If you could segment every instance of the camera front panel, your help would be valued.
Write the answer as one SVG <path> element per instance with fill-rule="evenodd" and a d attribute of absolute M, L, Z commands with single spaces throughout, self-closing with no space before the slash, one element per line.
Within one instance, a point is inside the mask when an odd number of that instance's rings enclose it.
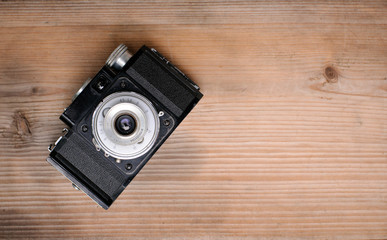
<path fill-rule="evenodd" d="M 77 133 L 85 138 L 105 159 L 113 164 L 129 177 L 125 187 L 130 181 L 141 169 L 167 138 L 180 123 L 178 119 L 146 92 L 137 86 L 132 78 L 124 72 L 121 72 L 112 79 L 112 84 L 101 97 L 99 103 L 85 115 L 76 125 L 76 129 Z M 120 117 L 125 115 L 132 116 L 136 122 L 136 130 L 126 136 L 119 133 L 119 129 L 115 126 Z M 145 121 L 146 129 L 138 126 Z M 125 109 L 119 109 L 125 105 Z M 143 117 L 139 117 L 142 113 Z"/>

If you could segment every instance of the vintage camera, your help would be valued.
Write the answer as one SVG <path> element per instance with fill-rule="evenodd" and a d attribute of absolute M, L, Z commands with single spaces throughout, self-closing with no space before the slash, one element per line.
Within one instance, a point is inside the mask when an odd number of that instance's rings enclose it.
<path fill-rule="evenodd" d="M 49 149 L 50 153 L 47 161 L 72 182 L 74 187 L 83 191 L 96 202 L 105 209 L 109 207 L 141 169 L 204 95 L 199 92 L 199 87 L 157 51 L 144 46 L 133 55 L 129 53 L 126 46 L 122 44 L 115 49 L 106 62 L 106 64 L 93 79 L 88 79 L 73 97 L 73 102 L 65 110 L 59 118 L 70 128 L 64 129 L 64 133 Z"/>

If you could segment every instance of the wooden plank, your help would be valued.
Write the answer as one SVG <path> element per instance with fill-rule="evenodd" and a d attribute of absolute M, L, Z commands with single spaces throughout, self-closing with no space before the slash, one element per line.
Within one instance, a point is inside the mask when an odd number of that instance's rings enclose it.
<path fill-rule="evenodd" d="M 1 2 L 0 16 L 2 16 L 0 22 L 2 26 L 18 27 L 23 26 L 49 26 L 72 25 L 121 25 L 166 24 L 170 25 L 183 24 L 245 24 L 268 23 L 279 23 L 283 24 L 296 23 L 336 24 L 340 23 L 353 24 L 385 24 L 387 18 L 385 13 L 386 3 L 382 0 L 375 1 L 367 0 L 356 0 L 348 2 L 328 1 L 281 1 L 229 0 L 197 1 L 161 0 L 143 1 L 139 0 L 131 1 L 115 1 L 114 3 L 102 1 L 12 1 L 5 0 Z"/>
<path fill-rule="evenodd" d="M 46 2 L 2 1 L 0 8 L 0 238 L 97 238 L 234 239 L 243 238 L 258 239 L 387 239 L 387 107 L 387 6 L 384 1 L 318 2 L 296 1 L 292 2 L 218 1 L 209 2 L 151 1 L 118 2 L 114 4 L 103 2 Z M 111 51 L 122 41 L 134 52 L 143 44 L 155 47 L 200 85 L 206 95 L 108 211 L 99 208 L 81 192 L 74 191 L 68 181 L 46 162 L 46 147 L 58 137 L 64 125 L 57 119 L 83 81 L 97 72 Z"/>

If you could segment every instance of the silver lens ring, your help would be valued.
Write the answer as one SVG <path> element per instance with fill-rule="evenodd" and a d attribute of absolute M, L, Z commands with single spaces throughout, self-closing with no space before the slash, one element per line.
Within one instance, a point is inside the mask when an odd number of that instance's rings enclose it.
<path fill-rule="evenodd" d="M 98 105 L 93 114 L 92 125 L 92 129 L 96 147 L 102 149 L 106 154 L 121 160 L 136 158 L 146 153 L 154 144 L 159 132 L 159 119 L 158 114 L 151 102 L 142 95 L 132 92 L 118 92 L 108 96 Z M 128 115 L 134 118 L 136 126 L 133 132 L 126 136 L 118 133 L 115 127 L 115 122 L 121 115 Z"/>
<path fill-rule="evenodd" d="M 131 103 L 119 103 L 108 110 L 105 116 L 104 121 L 104 129 L 106 134 L 115 144 L 128 145 L 139 142 L 144 136 L 147 129 L 147 125 L 145 115 L 141 109 L 135 105 Z M 122 135 L 117 132 L 115 125 L 116 120 L 123 115 L 130 115 L 135 119 L 136 125 L 134 132 L 127 136 Z"/>

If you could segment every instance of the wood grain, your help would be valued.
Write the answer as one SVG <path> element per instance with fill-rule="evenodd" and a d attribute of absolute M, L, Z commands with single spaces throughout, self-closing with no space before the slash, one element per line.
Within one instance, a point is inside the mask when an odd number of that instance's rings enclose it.
<path fill-rule="evenodd" d="M 216 1 L 116 1 L 0 1 L 0 239 L 25 238 L 147 239 L 151 238 L 178 239 L 387 239 L 387 5 L 385 1 Z M 74 191 L 69 182 L 45 161 L 48 145 L 57 139 L 64 124 L 57 118 L 69 103 L 72 95 L 86 79 L 97 72 L 109 54 L 120 43 L 125 43 L 133 52 L 144 44 L 156 48 L 200 85 L 206 95 L 108 211 L 99 208 L 81 192 Z"/>

